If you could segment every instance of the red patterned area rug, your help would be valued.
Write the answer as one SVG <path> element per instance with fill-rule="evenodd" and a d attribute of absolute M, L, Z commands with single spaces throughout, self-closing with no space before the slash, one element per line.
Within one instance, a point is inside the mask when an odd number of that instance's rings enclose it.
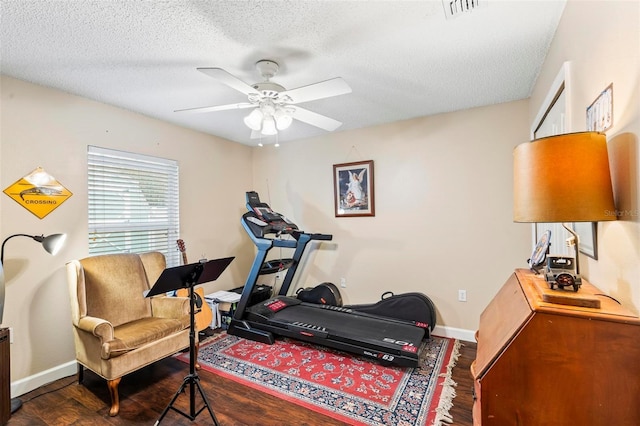
<path fill-rule="evenodd" d="M 366 358 L 307 343 L 285 338 L 278 339 L 274 345 L 264 344 L 221 333 L 199 347 L 199 361 L 203 369 L 353 425 L 383 425 L 422 426 L 439 425 L 453 421 L 448 413 L 455 395 L 455 384 L 450 377 L 459 353 L 459 341 L 435 336 L 423 343 L 419 368 L 404 368 L 381 365 Z M 186 353 L 177 357 L 184 362 L 190 362 Z"/>

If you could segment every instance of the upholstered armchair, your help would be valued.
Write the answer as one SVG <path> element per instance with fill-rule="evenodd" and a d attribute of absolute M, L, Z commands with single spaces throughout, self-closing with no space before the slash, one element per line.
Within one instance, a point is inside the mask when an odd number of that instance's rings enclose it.
<path fill-rule="evenodd" d="M 152 252 L 143 254 L 112 254 L 95 256 L 67 263 L 67 276 L 70 294 L 74 338 L 79 382 L 83 381 L 83 368 L 88 368 L 106 380 L 111 397 L 110 416 L 116 416 L 119 411 L 118 385 L 123 376 L 188 347 L 190 342 L 189 298 L 159 296 L 144 298 L 145 292 L 151 288 L 165 268 L 165 259 L 162 253 Z"/>

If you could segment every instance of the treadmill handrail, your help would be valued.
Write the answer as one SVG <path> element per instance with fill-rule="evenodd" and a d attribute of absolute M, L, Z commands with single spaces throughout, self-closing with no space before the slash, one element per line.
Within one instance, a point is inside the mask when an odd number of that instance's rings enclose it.
<path fill-rule="evenodd" d="M 258 236 L 252 228 L 257 227 L 256 223 L 250 223 L 247 218 L 253 216 L 254 212 L 249 212 L 242 215 L 241 224 L 258 250 L 249 274 L 246 279 L 242 294 L 235 313 L 234 318 L 240 320 L 244 317 L 248 302 L 254 288 L 255 288 L 260 271 L 268 253 L 273 247 L 290 248 L 295 249 L 292 259 L 292 265 L 288 268 L 281 286 L 279 294 L 287 294 L 291 285 L 303 254 L 308 243 L 312 240 L 327 241 L 332 239 L 332 235 L 328 234 L 313 233 L 308 233 L 298 230 L 291 231 L 292 239 L 267 238 L 266 236 Z"/>
<path fill-rule="evenodd" d="M 307 233 L 303 231 L 293 231 L 292 233 L 293 237 L 297 240 L 299 239 L 301 235 L 307 235 L 309 240 L 320 240 L 331 241 L 333 236 L 331 234 L 311 233 Z"/>

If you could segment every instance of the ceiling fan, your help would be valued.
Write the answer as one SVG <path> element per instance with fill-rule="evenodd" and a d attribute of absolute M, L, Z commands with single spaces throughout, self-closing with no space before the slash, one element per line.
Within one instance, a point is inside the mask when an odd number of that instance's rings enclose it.
<path fill-rule="evenodd" d="M 342 124 L 341 122 L 298 106 L 298 104 L 339 95 L 350 93 L 351 89 L 345 81 L 339 77 L 289 90 L 269 80 L 280 70 L 277 62 L 270 60 L 259 60 L 255 66 L 265 81 L 250 85 L 239 79 L 221 68 L 197 68 L 197 70 L 246 95 L 248 101 L 238 103 L 177 110 L 174 112 L 199 113 L 238 109 L 254 108 L 244 119 L 245 124 L 252 130 L 251 139 L 258 138 L 264 135 L 275 135 L 279 130 L 283 130 L 289 127 L 294 119 L 309 124 L 327 131 L 334 131 Z"/>

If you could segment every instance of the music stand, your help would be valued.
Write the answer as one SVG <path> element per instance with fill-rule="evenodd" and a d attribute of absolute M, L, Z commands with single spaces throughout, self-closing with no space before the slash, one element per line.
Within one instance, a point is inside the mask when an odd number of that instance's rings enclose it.
<path fill-rule="evenodd" d="M 190 365 L 189 374 L 185 377 L 181 386 L 154 425 L 157 426 L 171 409 L 193 421 L 206 407 L 215 425 L 218 426 L 218 422 L 202 388 L 195 367 L 196 362 L 195 357 L 195 299 L 194 286 L 203 283 L 216 280 L 235 257 L 229 257 L 209 261 L 203 260 L 199 262 L 165 269 L 145 297 L 150 297 L 183 288 L 189 288 L 190 310 Z M 190 385 L 190 413 L 186 413 L 172 405 L 184 390 L 187 385 Z M 205 405 L 196 411 L 195 400 L 195 392 L 196 386 Z"/>

